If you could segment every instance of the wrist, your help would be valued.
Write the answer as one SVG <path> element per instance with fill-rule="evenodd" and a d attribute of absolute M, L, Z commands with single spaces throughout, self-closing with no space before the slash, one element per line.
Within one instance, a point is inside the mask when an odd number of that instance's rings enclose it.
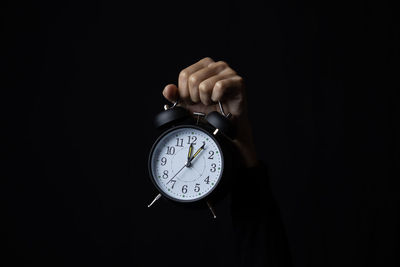
<path fill-rule="evenodd" d="M 255 167 L 258 163 L 258 159 L 254 142 L 253 137 L 251 125 L 247 118 L 238 118 L 236 125 L 237 125 L 237 138 L 233 142 L 237 148 L 241 155 L 245 167 Z"/>

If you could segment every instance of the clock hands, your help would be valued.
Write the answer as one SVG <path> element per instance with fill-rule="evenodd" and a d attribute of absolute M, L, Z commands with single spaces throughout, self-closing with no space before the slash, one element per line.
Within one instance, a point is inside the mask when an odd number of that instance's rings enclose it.
<path fill-rule="evenodd" d="M 205 143 L 206 142 L 203 142 L 203 144 L 195 153 L 192 157 L 191 156 L 190 163 L 203 149 L 204 151 Z"/>
<path fill-rule="evenodd" d="M 189 148 L 188 157 L 188 158 L 187 162 L 181 168 L 166 184 L 170 183 L 185 167 L 190 167 L 191 163 L 192 162 L 194 158 L 196 158 L 199 153 L 203 150 L 204 150 L 205 144 L 205 142 L 203 142 L 203 145 L 196 151 L 194 155 L 190 157 L 193 147 L 193 146 L 192 142 Z"/>

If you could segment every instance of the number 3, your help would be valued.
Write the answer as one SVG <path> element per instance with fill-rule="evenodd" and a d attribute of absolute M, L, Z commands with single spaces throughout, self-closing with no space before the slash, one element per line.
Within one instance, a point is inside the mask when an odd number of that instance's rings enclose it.
<path fill-rule="evenodd" d="M 216 170 L 216 164 L 214 163 L 211 164 L 211 169 L 210 170 L 211 172 L 215 172 Z"/>

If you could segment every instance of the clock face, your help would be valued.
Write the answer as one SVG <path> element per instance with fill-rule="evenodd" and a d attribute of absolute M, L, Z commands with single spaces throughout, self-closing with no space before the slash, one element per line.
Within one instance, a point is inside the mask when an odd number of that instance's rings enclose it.
<path fill-rule="evenodd" d="M 223 156 L 219 145 L 213 136 L 200 128 L 189 126 L 181 126 L 167 132 L 158 139 L 153 147 L 150 158 L 150 171 L 153 179 L 157 187 L 168 197 L 174 200 L 182 202 L 191 202 L 203 198 L 210 193 L 216 186 L 220 180 L 223 172 Z"/>

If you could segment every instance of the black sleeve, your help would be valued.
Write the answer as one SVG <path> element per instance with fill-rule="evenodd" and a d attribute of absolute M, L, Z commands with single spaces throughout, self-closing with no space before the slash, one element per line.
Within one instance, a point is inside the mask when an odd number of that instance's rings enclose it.
<path fill-rule="evenodd" d="M 241 168 L 234 178 L 232 192 L 232 198 L 231 211 L 235 236 L 236 248 L 237 266 L 244 266 L 248 267 L 259 266 L 291 266 L 290 254 L 284 229 L 277 206 L 273 198 L 271 193 L 267 176 L 267 169 L 263 163 L 259 162 L 257 166 L 250 168 Z"/>

